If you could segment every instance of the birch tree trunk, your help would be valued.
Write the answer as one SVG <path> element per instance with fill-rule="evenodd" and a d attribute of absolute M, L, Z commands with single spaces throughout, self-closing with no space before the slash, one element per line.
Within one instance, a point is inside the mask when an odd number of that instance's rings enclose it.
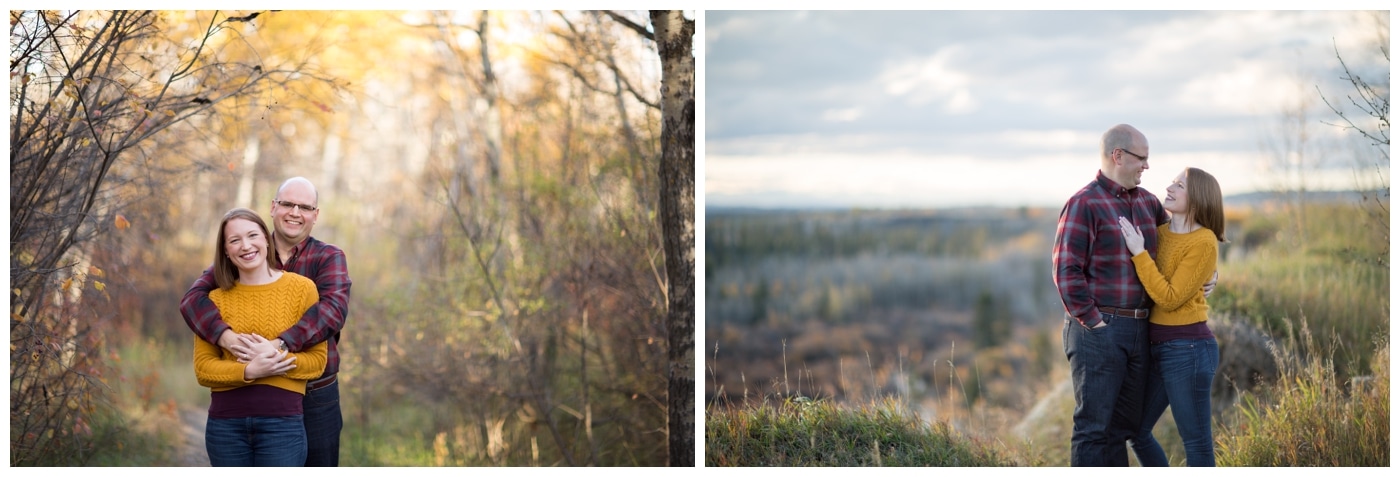
<path fill-rule="evenodd" d="M 662 65 L 661 103 L 662 107 L 662 155 L 660 173 L 660 212 L 664 241 L 668 304 L 667 314 L 668 342 L 668 446 L 669 466 L 693 467 L 695 455 L 694 428 L 695 405 L 694 354 L 694 160 L 695 151 L 694 122 L 694 88 L 695 66 L 692 48 L 695 21 L 685 19 L 680 10 L 650 11 L 654 35 Z"/>

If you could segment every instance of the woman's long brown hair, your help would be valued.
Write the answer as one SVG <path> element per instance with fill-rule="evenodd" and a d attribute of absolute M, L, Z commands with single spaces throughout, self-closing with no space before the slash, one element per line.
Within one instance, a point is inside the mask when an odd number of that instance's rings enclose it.
<path fill-rule="evenodd" d="M 1193 221 L 1214 232 L 1219 242 L 1226 243 L 1224 221 L 1223 198 L 1219 183 L 1212 175 L 1198 168 L 1189 167 L 1186 173 L 1187 182 L 1188 214 Z"/>

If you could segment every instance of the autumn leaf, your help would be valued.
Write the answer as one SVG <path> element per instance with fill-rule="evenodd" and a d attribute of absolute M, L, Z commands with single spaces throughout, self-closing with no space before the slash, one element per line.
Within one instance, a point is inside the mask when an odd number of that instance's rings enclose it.
<path fill-rule="evenodd" d="M 89 270 L 89 274 L 93 276 L 99 277 L 103 277 L 105 274 L 101 269 L 95 266 L 90 266 Z"/>
<path fill-rule="evenodd" d="M 105 284 L 102 282 L 98 281 L 94 281 L 94 287 L 99 291 L 105 291 Z"/>
<path fill-rule="evenodd" d="M 72 283 L 73 279 L 72 278 L 68 278 L 63 281 L 61 285 L 61 289 L 62 291 L 66 291 L 71 288 Z"/>
<path fill-rule="evenodd" d="M 114 220 L 115 227 L 119 230 L 123 230 L 127 229 L 130 225 L 129 221 L 121 214 L 117 214 Z"/>

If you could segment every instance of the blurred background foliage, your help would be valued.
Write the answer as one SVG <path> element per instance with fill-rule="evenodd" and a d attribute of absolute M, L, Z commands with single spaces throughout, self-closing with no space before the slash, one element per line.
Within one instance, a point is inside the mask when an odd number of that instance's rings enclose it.
<path fill-rule="evenodd" d="M 178 313 L 178 300 L 209 262 L 217 222 L 230 207 L 249 207 L 268 216 L 276 188 L 286 177 L 305 176 L 319 188 L 320 217 L 312 235 L 346 250 L 353 286 L 342 346 L 343 465 L 663 465 L 666 457 L 665 278 L 661 230 L 656 218 L 660 148 L 659 63 L 655 45 L 616 19 L 648 25 L 646 12 L 539 12 L 239 11 L 95 12 L 11 11 L 11 464 L 16 465 L 199 465 L 204 457 L 202 427 L 209 394 L 192 379 L 190 332 Z"/>

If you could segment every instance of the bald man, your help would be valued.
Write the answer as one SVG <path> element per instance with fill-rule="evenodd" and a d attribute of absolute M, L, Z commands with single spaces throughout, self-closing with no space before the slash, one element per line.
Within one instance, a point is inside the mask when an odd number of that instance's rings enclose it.
<path fill-rule="evenodd" d="M 1126 442 L 1141 422 L 1149 365 L 1148 316 L 1153 303 L 1140 282 L 1117 224 L 1119 216 L 1127 219 L 1142 232 L 1149 255 L 1157 256 L 1157 226 L 1170 220 L 1157 196 L 1139 187 L 1143 173 L 1149 169 L 1147 138 L 1133 126 L 1120 124 L 1109 129 L 1101 138 L 1100 168 L 1096 178 L 1069 199 L 1060 214 L 1053 251 L 1054 281 L 1064 305 L 1065 318 L 1062 338 L 1071 369 L 1076 404 L 1071 449 L 1071 466 L 1128 466 Z"/>
<path fill-rule="evenodd" d="M 318 195 L 313 184 L 303 177 L 293 177 L 282 183 L 270 205 L 276 248 L 284 270 L 308 277 L 316 283 L 320 298 L 317 304 L 307 311 L 297 324 L 271 339 L 233 332 L 208 297 L 210 291 L 217 288 L 211 270 L 207 269 L 194 283 L 181 301 L 180 311 L 190 329 L 202 339 L 222 347 L 240 357 L 249 355 L 260 342 L 270 341 L 279 349 L 299 352 L 321 342 L 328 342 L 327 364 L 323 376 L 308 382 L 303 404 L 303 417 L 308 446 L 306 466 L 338 466 L 339 440 L 343 420 L 340 408 L 337 375 L 339 367 L 338 341 L 347 316 L 351 281 L 344 252 L 334 245 L 317 240 L 310 235 L 319 215 Z"/>

